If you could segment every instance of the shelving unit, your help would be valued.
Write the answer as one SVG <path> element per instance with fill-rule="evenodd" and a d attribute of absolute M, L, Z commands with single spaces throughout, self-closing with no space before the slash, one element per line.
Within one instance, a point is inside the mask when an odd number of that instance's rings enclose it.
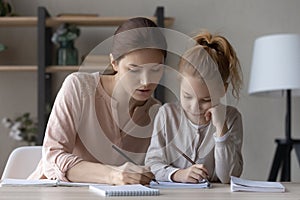
<path fill-rule="evenodd" d="M 78 26 L 88 26 L 109 27 L 118 26 L 127 20 L 132 17 L 109 17 L 87 16 L 69 16 L 51 17 L 46 8 L 42 7 L 38 7 L 38 16 L 26 17 L 0 17 L 0 27 L 32 27 L 37 28 L 38 34 L 38 58 L 37 65 L 0 65 L 0 72 L 34 72 L 38 73 L 38 131 L 39 135 L 37 143 L 41 144 L 43 140 L 45 129 L 48 118 L 46 111 L 46 107 L 52 106 L 50 101 L 51 97 L 51 84 L 52 74 L 55 73 L 65 72 L 69 73 L 81 70 L 87 71 L 95 69 L 101 71 L 101 67 L 85 66 L 56 66 L 52 64 L 52 59 L 53 45 L 51 41 L 52 32 L 52 28 L 64 23 L 74 24 Z M 154 16 L 149 16 L 148 18 L 156 22 L 159 27 L 168 27 L 172 25 L 174 21 L 174 18 L 166 17 L 164 15 L 164 7 L 157 7 Z M 155 93 L 155 97 L 163 101 L 163 93 L 162 88 L 159 85 Z M 105 73 L 111 73 L 114 71 L 106 70 Z M 103 72 L 106 67 L 106 62 L 103 66 Z"/>

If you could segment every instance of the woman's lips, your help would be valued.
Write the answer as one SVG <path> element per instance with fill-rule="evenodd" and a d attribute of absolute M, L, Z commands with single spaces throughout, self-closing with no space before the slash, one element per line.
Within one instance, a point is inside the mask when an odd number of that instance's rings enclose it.
<path fill-rule="evenodd" d="M 138 89 L 136 90 L 138 94 L 147 94 L 151 93 L 151 90 L 149 89 Z"/>

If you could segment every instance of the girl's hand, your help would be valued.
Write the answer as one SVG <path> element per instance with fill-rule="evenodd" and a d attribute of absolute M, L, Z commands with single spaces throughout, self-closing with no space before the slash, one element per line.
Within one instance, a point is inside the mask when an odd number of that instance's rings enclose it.
<path fill-rule="evenodd" d="M 154 180 L 154 176 L 149 167 L 142 166 L 138 166 L 130 162 L 127 162 L 121 166 L 117 167 L 113 167 L 111 173 L 111 178 L 112 184 L 116 185 L 135 184 L 139 184 L 148 185 L 153 178 Z"/>
<path fill-rule="evenodd" d="M 207 179 L 208 177 L 208 171 L 204 166 L 203 164 L 195 164 L 185 169 L 181 169 L 177 171 L 172 175 L 171 179 L 175 182 L 180 182 L 193 183 L 197 183 L 203 179 Z"/>
<path fill-rule="evenodd" d="M 226 106 L 222 104 L 218 104 L 218 105 L 212 107 L 206 111 L 205 116 L 206 120 L 209 121 L 211 120 L 216 129 L 216 133 L 217 137 L 220 137 L 224 135 L 228 130 L 225 115 L 226 117 Z"/>

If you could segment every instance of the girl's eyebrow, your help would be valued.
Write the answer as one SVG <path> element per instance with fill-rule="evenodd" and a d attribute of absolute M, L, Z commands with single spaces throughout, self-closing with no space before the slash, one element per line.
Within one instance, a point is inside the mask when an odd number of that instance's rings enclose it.
<path fill-rule="evenodd" d="M 207 100 L 211 99 L 211 96 L 205 96 L 207 97 L 203 97 L 200 99 Z M 184 95 L 192 95 L 190 93 L 184 90 L 183 91 Z"/>
<path fill-rule="evenodd" d="M 192 95 L 190 93 L 184 90 L 183 89 L 183 93 L 186 95 Z"/>

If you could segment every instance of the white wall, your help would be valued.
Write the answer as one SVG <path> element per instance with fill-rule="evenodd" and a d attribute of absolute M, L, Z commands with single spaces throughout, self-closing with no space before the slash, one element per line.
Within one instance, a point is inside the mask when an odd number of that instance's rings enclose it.
<path fill-rule="evenodd" d="M 72 1 L 64 0 L 57 1 L 43 0 L 13 0 L 14 4 L 19 15 L 36 15 L 38 5 L 46 6 L 52 16 L 61 13 L 97 13 L 103 16 L 112 16 L 116 15 L 123 16 L 153 15 L 156 6 L 165 6 L 166 15 L 172 16 L 176 18 L 173 29 L 192 36 L 200 29 L 207 29 L 212 32 L 221 34 L 228 38 L 235 48 L 240 59 L 244 75 L 244 87 L 238 107 L 243 115 L 244 129 L 244 141 L 243 152 L 245 164 L 243 177 L 261 180 L 267 179 L 275 150 L 274 138 L 284 138 L 284 121 L 285 103 L 284 99 L 278 99 L 250 97 L 247 93 L 254 39 L 265 34 L 284 33 L 300 33 L 299 15 L 300 1 L 294 0 L 180 0 L 151 0 L 143 1 L 135 0 L 111 1 L 97 0 Z M 36 87 L 36 75 L 32 73 L 26 73 L 0 72 L 0 118 L 7 116 L 13 116 L 24 111 L 30 111 L 35 115 L 37 98 Z M 7 63 L 27 63 L 31 64 L 36 62 L 36 34 L 34 30 L 11 28 L 0 28 L 0 42 L 5 43 L 11 46 L 9 51 L 0 53 L 0 64 Z M 108 28 L 101 29 L 100 34 L 98 28 L 83 28 L 83 33 L 77 42 L 77 46 L 80 47 L 81 54 L 85 54 L 103 39 L 107 37 L 112 33 L 112 29 Z M 7 136 L 7 131 L 0 125 L 0 172 L 5 164 L 8 154 L 17 144 Z M 293 122 L 292 135 L 296 138 L 300 138 L 300 126 L 298 122 L 300 117 L 300 99 L 293 99 Z M 300 181 L 299 165 L 296 159 L 294 150 L 292 156 L 292 181 Z M 18 52 L 18 56 L 12 55 L 14 51 Z M 22 41 L 26 37 L 25 43 Z"/>

